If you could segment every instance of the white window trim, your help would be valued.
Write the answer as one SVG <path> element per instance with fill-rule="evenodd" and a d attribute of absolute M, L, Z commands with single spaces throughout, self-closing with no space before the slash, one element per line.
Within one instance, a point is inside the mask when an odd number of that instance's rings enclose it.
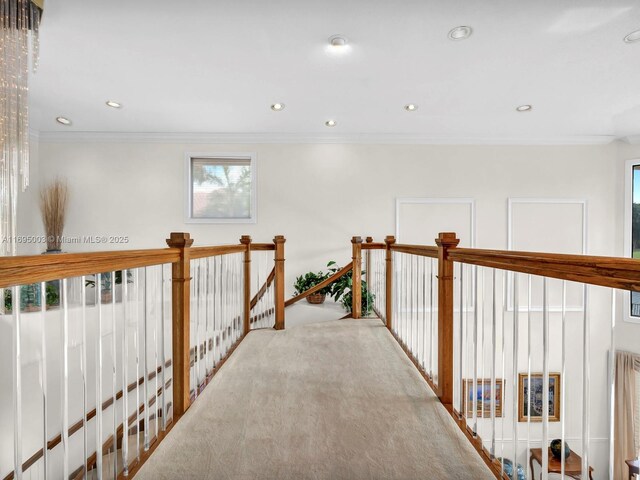
<path fill-rule="evenodd" d="M 185 155 L 185 188 L 184 195 L 185 201 L 184 222 L 188 224 L 257 224 L 257 190 L 256 186 L 257 172 L 256 152 L 188 152 Z M 251 173 L 251 195 L 250 218 L 191 218 L 192 204 L 191 158 L 206 158 L 215 159 L 219 158 L 232 159 L 250 159 Z"/>
<path fill-rule="evenodd" d="M 632 212 L 633 178 L 632 170 L 635 165 L 640 165 L 640 158 L 625 161 L 625 171 L 624 180 L 625 178 L 624 197 L 624 256 L 631 259 L 632 251 L 632 244 L 631 240 L 632 228 Z M 640 317 L 635 317 L 631 316 L 631 300 L 629 291 L 623 291 L 623 320 L 626 322 L 640 324 Z"/>

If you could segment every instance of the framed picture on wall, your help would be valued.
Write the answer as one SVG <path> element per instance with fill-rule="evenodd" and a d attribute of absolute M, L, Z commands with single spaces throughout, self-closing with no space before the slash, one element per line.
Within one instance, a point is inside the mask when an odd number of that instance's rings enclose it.
<path fill-rule="evenodd" d="M 463 409 L 467 418 L 473 417 L 473 401 L 475 396 L 477 403 L 477 417 L 490 417 L 491 413 L 491 399 L 495 398 L 495 417 L 502 417 L 502 411 L 504 395 L 503 392 L 503 379 L 496 379 L 492 389 L 491 379 L 484 379 L 477 379 L 475 391 L 473 379 L 465 379 L 463 382 L 463 390 L 462 394 L 463 402 Z"/>
<path fill-rule="evenodd" d="M 543 373 L 531 373 L 531 386 L 529 386 L 528 373 L 521 373 L 519 376 L 519 382 L 518 393 L 519 397 L 518 422 L 526 422 L 530 413 L 532 422 L 541 422 L 543 414 Z M 561 385 L 560 380 L 561 376 L 560 373 L 549 373 L 549 389 L 548 393 L 549 403 L 549 422 L 556 422 L 560 421 L 560 391 Z M 529 395 L 531 398 L 531 408 L 529 405 Z"/>

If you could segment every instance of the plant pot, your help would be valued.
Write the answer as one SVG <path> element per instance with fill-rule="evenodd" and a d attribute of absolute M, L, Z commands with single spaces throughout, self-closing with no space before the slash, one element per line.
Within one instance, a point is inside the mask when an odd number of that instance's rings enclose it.
<path fill-rule="evenodd" d="M 111 303 L 112 301 L 112 292 L 110 291 L 104 291 L 102 292 L 101 293 L 101 303 L 105 304 L 106 303 Z"/>
<path fill-rule="evenodd" d="M 313 294 L 306 297 L 307 302 L 311 304 L 320 304 L 324 303 L 326 295 L 319 293 L 315 293 L 317 294 Z"/>

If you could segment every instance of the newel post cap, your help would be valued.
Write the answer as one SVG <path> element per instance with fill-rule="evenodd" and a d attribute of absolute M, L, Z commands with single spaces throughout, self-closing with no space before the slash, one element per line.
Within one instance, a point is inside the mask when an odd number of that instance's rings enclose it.
<path fill-rule="evenodd" d="M 354 236 L 353 238 L 352 236 L 351 243 L 354 244 L 359 244 L 364 242 L 360 236 Z"/>
<path fill-rule="evenodd" d="M 387 236 L 386 236 L 384 241 L 387 245 L 388 246 L 396 243 L 396 239 L 395 236 L 391 235 Z"/>
<path fill-rule="evenodd" d="M 240 239 L 240 243 L 243 244 L 249 244 L 253 241 L 252 240 L 250 235 L 242 235 Z"/>
<path fill-rule="evenodd" d="M 373 243 L 373 237 L 369 236 L 367 236 L 366 239 L 366 243 Z"/>
<path fill-rule="evenodd" d="M 285 243 L 286 241 L 285 237 L 282 235 L 276 235 L 273 240 L 273 242 L 277 244 L 280 243 Z"/>
<path fill-rule="evenodd" d="M 457 246 L 460 241 L 457 237 L 456 232 L 441 232 L 435 240 L 436 244 L 440 247 L 449 248 L 453 248 Z"/>
<path fill-rule="evenodd" d="M 185 232 L 170 232 L 170 238 L 166 239 L 167 245 L 172 248 L 187 248 L 192 246 L 194 239 L 191 238 L 189 233 Z"/>

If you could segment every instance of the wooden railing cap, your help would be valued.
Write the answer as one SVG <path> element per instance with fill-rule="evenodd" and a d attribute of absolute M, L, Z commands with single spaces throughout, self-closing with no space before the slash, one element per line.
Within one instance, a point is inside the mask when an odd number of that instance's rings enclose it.
<path fill-rule="evenodd" d="M 190 236 L 190 234 L 186 232 L 170 232 L 170 238 L 165 240 L 168 246 L 174 248 L 186 248 L 191 247 L 194 241 Z"/>
<path fill-rule="evenodd" d="M 369 236 L 367 237 L 366 238 L 366 243 L 373 243 L 373 237 Z"/>
<path fill-rule="evenodd" d="M 276 235 L 273 240 L 274 243 L 285 243 L 286 241 L 285 237 L 282 235 Z"/>
<path fill-rule="evenodd" d="M 363 241 L 361 237 L 359 236 L 356 236 L 352 237 L 351 243 L 354 244 L 363 243 Z"/>
<path fill-rule="evenodd" d="M 396 239 L 395 236 L 391 235 L 387 236 L 386 235 L 384 242 L 388 245 L 390 245 L 396 243 Z"/>
<path fill-rule="evenodd" d="M 455 232 L 440 232 L 438 238 L 435 239 L 435 243 L 440 247 L 451 248 L 456 247 L 460 241 L 457 237 Z"/>
<path fill-rule="evenodd" d="M 240 239 L 240 243 L 246 245 L 251 243 L 252 241 L 251 236 L 249 235 L 242 235 Z"/>

